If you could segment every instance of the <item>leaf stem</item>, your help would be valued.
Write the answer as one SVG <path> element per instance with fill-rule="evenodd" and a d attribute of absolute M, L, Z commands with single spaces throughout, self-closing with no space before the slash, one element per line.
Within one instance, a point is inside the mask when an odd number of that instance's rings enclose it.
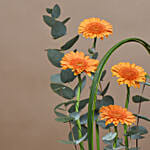
<path fill-rule="evenodd" d="M 117 126 L 114 126 L 114 129 L 117 134 L 114 140 L 113 148 L 116 148 L 117 146 L 118 133 Z"/>
<path fill-rule="evenodd" d="M 75 111 L 78 112 L 79 112 L 79 103 L 80 99 L 81 89 L 82 84 L 81 77 L 82 76 L 78 75 L 78 80 L 79 84 L 77 92 L 77 101 L 75 107 Z M 79 139 L 82 138 L 82 134 L 81 129 L 80 119 L 79 119 L 75 122 L 77 123 L 78 131 Z M 80 145 L 80 150 L 84 150 L 84 146 L 82 141 L 79 145 Z"/>
<path fill-rule="evenodd" d="M 138 113 L 137 114 L 139 115 L 141 111 L 141 109 L 142 103 L 140 101 L 138 108 Z M 141 95 L 142 96 L 145 88 L 145 84 L 143 84 Z M 138 148 L 138 139 L 136 139 L 136 148 Z M 139 117 L 137 117 L 137 127 L 139 124 Z"/>
<path fill-rule="evenodd" d="M 96 49 L 96 47 L 97 37 L 95 37 L 94 40 L 92 48 Z"/>
<path fill-rule="evenodd" d="M 126 86 L 127 90 L 127 94 L 126 99 L 125 108 L 128 109 L 129 102 L 130 94 L 130 86 L 129 88 L 127 84 Z M 128 150 L 128 136 L 125 134 L 127 134 L 127 130 L 128 128 L 126 124 L 124 126 L 124 130 L 125 142 L 126 150 Z"/>

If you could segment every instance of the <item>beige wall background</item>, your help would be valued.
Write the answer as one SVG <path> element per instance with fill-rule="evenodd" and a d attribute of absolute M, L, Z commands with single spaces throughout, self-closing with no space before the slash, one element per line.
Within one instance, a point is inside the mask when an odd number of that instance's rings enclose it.
<path fill-rule="evenodd" d="M 148 42 L 150 42 L 150 0 L 80 0 L 52 0 L 0 0 L 0 94 L 0 149 L 3 150 L 56 150 L 60 149 L 69 150 L 73 149 L 71 145 L 64 145 L 56 142 L 60 139 L 66 139 L 67 137 L 68 128 L 62 124 L 56 122 L 55 123 L 53 109 L 55 105 L 63 101 L 63 99 L 55 94 L 49 87 L 49 76 L 57 72 L 56 68 L 49 64 L 46 53 L 44 51 L 45 48 L 58 48 L 66 42 L 71 37 L 76 36 L 78 26 L 81 20 L 90 17 L 100 17 L 110 22 L 113 26 L 114 31 L 113 35 L 106 40 L 98 42 L 98 48 L 101 54 L 98 58 L 101 58 L 107 50 L 113 46 L 116 42 L 129 37 L 139 37 Z M 142 66 L 146 71 L 150 73 L 150 58 L 145 50 L 137 44 L 126 44 L 120 48 L 120 50 L 113 55 L 106 67 L 108 71 L 106 79 L 111 81 L 111 85 L 109 93 L 113 95 L 116 101 L 116 104 L 123 104 L 125 95 L 125 86 L 117 86 L 116 79 L 111 77 L 110 68 L 113 65 L 121 61 L 130 61 Z M 53 7 L 56 3 L 60 5 L 62 11 L 60 19 L 62 20 L 69 16 L 72 18 L 67 24 L 68 28 L 68 34 L 64 37 L 57 40 L 53 40 L 49 33 L 50 31 L 47 25 L 44 24 L 42 20 L 42 15 L 46 14 L 45 9 L 47 7 Z M 91 46 L 92 41 L 81 38 L 76 45 L 76 48 L 85 52 Z M 149 141 L 150 139 L 148 133 L 147 139 L 140 142 L 142 150 L 148 150 L 150 145 Z M 150 104 L 148 103 L 142 106 L 142 114 L 150 118 L 150 111 L 149 113 Z M 134 112 L 136 112 L 137 105 L 130 104 L 130 109 Z M 145 97 L 150 97 L 150 90 L 147 88 L 144 93 Z M 137 94 L 139 90 L 132 88 L 133 94 Z M 150 123 L 144 122 L 142 123 L 150 129 Z M 84 91 L 83 98 L 88 96 L 86 91 Z"/>

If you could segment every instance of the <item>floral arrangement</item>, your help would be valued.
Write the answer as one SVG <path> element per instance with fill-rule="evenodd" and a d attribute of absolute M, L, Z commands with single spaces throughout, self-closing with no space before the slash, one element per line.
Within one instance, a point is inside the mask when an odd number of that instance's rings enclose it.
<path fill-rule="evenodd" d="M 79 24 L 78 33 L 79 34 L 69 40 L 58 49 L 46 49 L 48 58 L 52 65 L 56 66 L 60 73 L 51 76 L 51 81 L 50 86 L 53 91 L 60 96 L 68 100 L 57 105 L 54 109 L 54 111 L 57 117 L 56 121 L 67 124 L 69 128 L 69 140 L 60 140 L 59 142 L 67 144 L 72 144 L 75 150 L 85 150 L 86 145 L 88 142 L 88 150 L 95 150 L 93 149 L 101 150 L 100 140 L 104 141 L 104 150 L 117 150 L 121 149 L 130 150 L 138 150 L 140 147 L 139 140 L 144 138 L 144 135 L 148 133 L 147 128 L 139 124 L 140 120 L 150 121 L 150 119 L 140 114 L 142 103 L 150 101 L 150 99 L 143 97 L 143 92 L 145 88 L 149 88 L 150 84 L 150 77 L 146 71 L 140 66 L 126 62 L 120 62 L 111 68 L 112 75 L 118 78 L 117 80 L 118 84 L 126 86 L 126 98 L 122 97 L 121 99 L 125 99 L 125 103 L 124 107 L 115 104 L 113 97 L 106 94 L 109 88 L 110 82 L 104 87 L 102 87 L 102 83 L 106 74 L 106 70 L 104 70 L 105 65 L 108 61 L 113 52 L 114 52 L 123 44 L 131 42 L 135 42 L 143 46 L 146 51 L 150 54 L 150 45 L 144 41 L 138 38 L 129 38 L 119 42 L 109 49 L 101 60 L 97 60 L 98 52 L 96 46 L 98 39 L 102 40 L 113 34 L 113 26 L 108 22 L 99 18 L 89 18 L 84 20 Z M 62 21 L 58 20 L 60 13 L 60 8 L 57 4 L 52 8 L 47 8 L 46 10 L 48 14 L 43 16 L 44 21 L 51 30 L 51 35 L 55 40 L 64 36 L 67 30 L 66 23 L 71 19 L 69 17 Z M 93 47 L 89 48 L 86 54 L 76 49 L 71 51 L 72 45 L 73 47 L 82 35 L 85 38 L 90 38 L 93 43 Z M 87 93 L 87 98 L 82 100 L 81 95 L 83 89 L 86 85 L 86 80 L 92 80 L 92 85 L 90 85 L 90 94 Z M 128 108 L 131 98 L 134 103 L 139 105 L 137 114 L 133 114 Z M 138 88 L 142 87 L 142 92 L 138 95 L 130 97 L 130 88 Z M 124 131 L 122 136 L 119 137 L 120 134 L 118 130 L 118 126 L 123 126 Z M 107 134 L 100 139 L 100 132 L 103 130 L 107 130 Z M 69 87 L 70 81 L 77 85 L 73 88 Z M 131 140 L 135 141 L 135 147 L 131 147 L 130 142 Z M 85 113 L 86 107 L 88 105 L 88 112 Z M 94 148 L 94 140 L 96 144 L 96 148 Z"/>

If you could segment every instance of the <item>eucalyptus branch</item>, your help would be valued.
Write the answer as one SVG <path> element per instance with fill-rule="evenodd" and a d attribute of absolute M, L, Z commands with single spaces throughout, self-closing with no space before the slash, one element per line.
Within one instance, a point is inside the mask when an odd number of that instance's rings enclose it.
<path fill-rule="evenodd" d="M 75 111 L 78 112 L 79 112 L 79 103 L 80 99 L 81 89 L 82 84 L 81 77 L 82 76 L 78 75 L 78 80 L 79 84 L 77 92 L 77 101 L 75 107 Z M 79 139 L 82 138 L 82 134 L 81 129 L 80 119 L 79 119 L 76 121 L 78 129 L 78 133 L 79 137 L 78 136 Z M 80 145 L 80 150 L 84 150 L 84 146 L 82 141 L 79 145 Z"/>

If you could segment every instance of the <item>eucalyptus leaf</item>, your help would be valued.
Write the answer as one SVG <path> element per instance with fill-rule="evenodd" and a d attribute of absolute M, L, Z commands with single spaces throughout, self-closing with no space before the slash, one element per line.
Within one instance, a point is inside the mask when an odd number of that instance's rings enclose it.
<path fill-rule="evenodd" d="M 58 50 L 56 49 L 48 49 L 47 52 L 48 58 L 51 63 L 55 66 L 57 67 L 61 67 L 60 62 L 64 56 L 65 55 Z"/>
<path fill-rule="evenodd" d="M 150 75 L 148 74 L 147 73 L 145 77 L 148 79 L 150 79 Z"/>
<path fill-rule="evenodd" d="M 104 96 L 102 100 L 96 100 L 96 110 L 98 110 L 103 106 L 114 105 L 114 101 L 112 96 L 106 95 L 108 96 Z"/>
<path fill-rule="evenodd" d="M 137 118 L 145 120 L 150 122 L 150 119 L 144 116 L 142 116 L 138 114 L 134 114 Z"/>
<path fill-rule="evenodd" d="M 96 48 L 89 48 L 88 51 L 90 54 L 94 54 L 96 50 L 94 49 Z"/>
<path fill-rule="evenodd" d="M 45 15 L 43 15 L 43 20 L 48 26 L 52 27 L 55 23 L 55 19 L 52 17 Z"/>
<path fill-rule="evenodd" d="M 87 124 L 88 116 L 88 112 L 86 113 L 82 115 L 81 114 L 80 121 L 81 125 L 86 124 Z M 96 112 L 94 114 L 94 120 L 97 120 L 99 116 L 99 114 L 100 113 Z"/>
<path fill-rule="evenodd" d="M 75 121 L 79 119 L 80 117 L 80 113 L 78 112 L 72 112 L 74 113 L 70 113 L 69 116 L 75 120 Z"/>
<path fill-rule="evenodd" d="M 63 21 L 61 22 L 64 24 L 68 22 L 71 18 L 69 17 L 67 18 Z"/>
<path fill-rule="evenodd" d="M 59 110 L 66 111 L 60 107 L 65 106 L 67 106 L 71 104 L 73 104 L 77 101 L 73 100 L 71 101 L 69 101 L 61 103 L 55 106 L 54 111 L 55 114 L 59 117 L 66 117 L 68 116 L 64 114 L 57 111 Z"/>
<path fill-rule="evenodd" d="M 135 140 L 139 139 L 137 140 L 142 139 L 145 137 L 138 134 L 133 134 L 135 135 L 131 135 L 130 138 L 134 140 Z"/>
<path fill-rule="evenodd" d="M 63 122 L 64 123 L 74 120 L 72 117 L 67 117 L 69 116 L 65 117 L 62 117 L 54 119 L 58 122 Z"/>
<path fill-rule="evenodd" d="M 109 81 L 105 88 L 101 93 L 102 97 L 103 96 L 107 93 L 110 83 Z"/>
<path fill-rule="evenodd" d="M 140 149 L 136 147 L 134 148 L 129 148 L 129 150 L 138 150 Z"/>
<path fill-rule="evenodd" d="M 64 44 L 61 48 L 61 50 L 67 50 L 71 48 L 78 40 L 79 39 L 79 35 L 76 36 Z"/>
<path fill-rule="evenodd" d="M 74 142 L 72 141 L 58 140 L 57 142 L 64 144 L 74 144 Z"/>
<path fill-rule="evenodd" d="M 61 77 L 60 79 L 60 74 L 56 74 L 52 75 L 50 79 L 51 81 L 51 83 L 58 83 L 62 84 Z"/>
<path fill-rule="evenodd" d="M 107 125 L 106 125 L 104 120 L 100 120 L 96 121 L 96 124 L 103 128 L 104 129 L 109 129 L 109 128 L 114 126 L 112 123 Z"/>
<path fill-rule="evenodd" d="M 98 52 L 96 52 L 92 55 L 92 59 L 97 59 L 98 55 Z"/>
<path fill-rule="evenodd" d="M 81 93 L 84 88 L 86 84 L 86 76 L 84 76 L 81 80 Z M 79 85 L 79 82 L 74 89 L 75 95 L 76 97 L 77 95 Z"/>
<path fill-rule="evenodd" d="M 104 81 L 103 80 L 106 74 L 106 70 L 105 69 L 102 73 L 100 80 L 100 81 Z"/>
<path fill-rule="evenodd" d="M 86 108 L 84 107 L 88 104 L 89 100 L 90 99 L 83 99 L 85 100 L 80 100 L 79 103 L 79 112 L 84 108 Z M 69 113 L 75 112 L 75 109 L 76 103 L 72 105 L 68 110 Z"/>
<path fill-rule="evenodd" d="M 132 99 L 134 103 L 137 103 L 146 102 L 150 101 L 150 99 L 148 99 L 138 95 L 134 96 L 133 95 Z"/>
<path fill-rule="evenodd" d="M 52 9 L 48 8 L 46 8 L 47 13 L 52 14 Z"/>
<path fill-rule="evenodd" d="M 58 18 L 60 15 L 60 8 L 58 4 L 57 4 L 53 7 L 52 11 L 51 15 L 53 16 L 51 17 Z"/>
<path fill-rule="evenodd" d="M 83 140 L 86 140 L 87 137 L 87 127 L 85 127 L 85 126 L 81 125 L 81 133 L 82 133 L 82 137 L 84 137 L 81 142 L 81 139 L 79 139 L 78 128 L 77 125 L 74 125 L 74 127 L 72 128 L 72 132 L 69 133 L 68 138 L 69 138 L 69 141 L 76 141 L 77 142 L 79 140 L 81 143 Z M 74 138 L 72 137 L 72 134 L 73 134 Z M 74 139 L 74 140 L 73 140 Z"/>
<path fill-rule="evenodd" d="M 52 27 L 51 34 L 55 40 L 56 39 L 57 39 L 65 35 L 66 33 L 66 27 L 63 23 L 59 21 L 55 21 L 55 22 Z"/>
<path fill-rule="evenodd" d="M 71 69 L 67 69 L 65 70 L 61 70 L 60 77 L 61 75 L 61 81 L 65 83 L 73 81 L 76 77 L 72 71 Z"/>
<path fill-rule="evenodd" d="M 111 141 L 112 140 L 116 137 L 117 133 L 115 131 L 114 133 L 110 132 L 104 136 L 103 137 L 102 139 L 107 141 Z"/>
<path fill-rule="evenodd" d="M 134 126 L 130 128 L 128 132 L 127 130 L 127 136 L 136 135 L 143 135 L 148 133 L 148 130 L 143 126 Z"/>
<path fill-rule="evenodd" d="M 51 83 L 50 85 L 53 91 L 57 94 L 67 99 L 72 99 L 75 95 L 74 96 L 74 91 L 70 88 L 64 85 L 55 83 Z"/>

